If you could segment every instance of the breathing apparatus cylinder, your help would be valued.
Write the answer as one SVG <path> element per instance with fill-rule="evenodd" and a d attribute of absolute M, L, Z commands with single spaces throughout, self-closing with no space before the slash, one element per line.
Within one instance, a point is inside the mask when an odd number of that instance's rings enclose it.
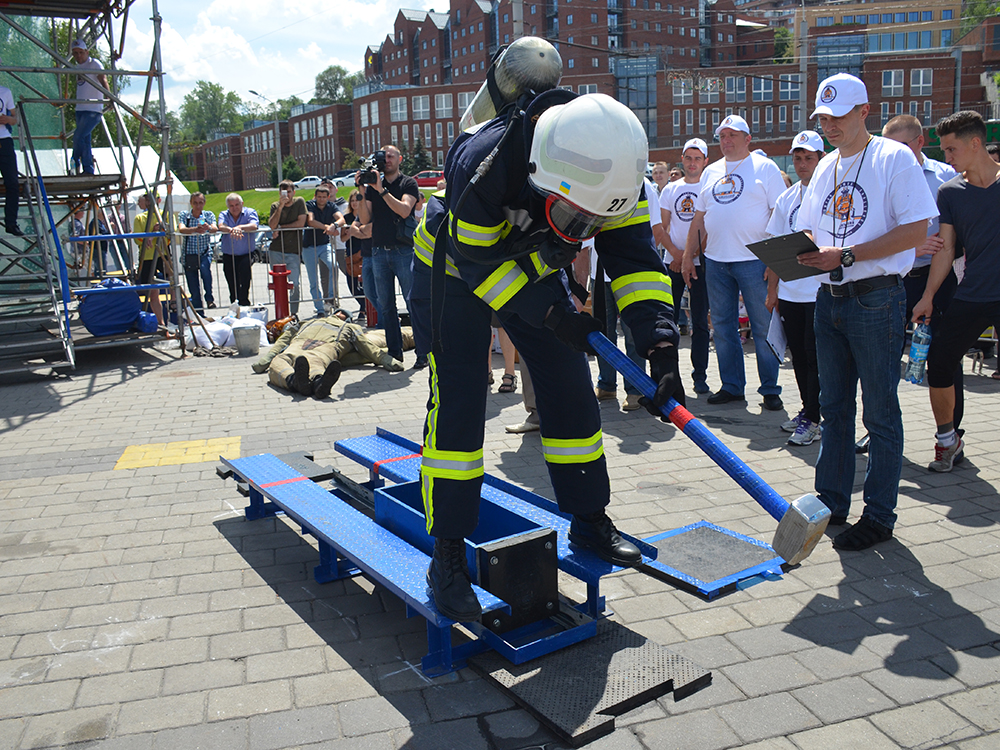
<path fill-rule="evenodd" d="M 562 62 L 560 54 L 551 43 L 541 38 L 529 36 L 517 39 L 506 48 L 488 70 L 486 79 L 461 118 L 460 127 L 463 131 L 493 119 L 504 106 L 516 101 L 521 95 L 530 92 L 539 93 L 556 87 L 562 72 Z"/>

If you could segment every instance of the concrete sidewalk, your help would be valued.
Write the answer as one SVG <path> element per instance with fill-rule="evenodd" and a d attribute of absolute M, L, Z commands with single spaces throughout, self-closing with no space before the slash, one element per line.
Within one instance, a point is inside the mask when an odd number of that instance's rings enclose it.
<path fill-rule="evenodd" d="M 336 439 L 372 433 L 378 424 L 419 442 L 428 393 L 427 371 L 392 374 L 371 368 L 347 370 L 324 403 L 277 391 L 250 370 L 250 359 L 177 358 L 176 353 L 134 348 L 89 353 L 71 378 L 7 382 L 0 391 L 0 747 L 199 748 L 439 748 L 508 750 L 562 747 L 526 713 L 470 670 L 428 681 L 418 669 L 426 644 L 423 619 L 406 619 L 401 603 L 362 578 L 320 586 L 311 579 L 316 550 L 282 519 L 246 522 L 234 483 L 216 478 L 214 456 L 308 450 L 361 481 L 368 472 L 332 451 Z M 669 695 L 617 719 L 618 730 L 591 748 L 956 748 L 974 750 L 1000 747 L 1000 434 L 996 429 L 999 383 L 974 375 L 966 380 L 966 461 L 949 475 L 933 475 L 924 468 L 933 457 L 933 424 L 925 388 L 900 384 L 907 440 L 896 539 L 863 553 L 836 553 L 826 539 L 797 570 L 708 603 L 635 571 L 608 578 L 603 587 L 616 620 L 713 671 L 713 685 L 678 704 Z M 605 444 L 614 492 L 611 512 L 625 532 L 646 536 L 703 519 L 769 541 L 776 524 L 687 438 L 643 412 L 624 413 L 603 403 Z M 763 411 L 750 384 L 747 404 L 712 407 L 692 397 L 688 407 L 787 499 L 810 491 L 818 446 L 788 447 L 779 426 L 788 415 Z M 492 395 L 487 403 L 486 470 L 551 498 L 538 435 L 508 436 L 502 426 L 523 420 L 520 395 Z M 788 365 L 780 371 L 787 409 L 794 414 L 799 402 Z M 859 491 L 866 460 L 860 458 L 856 487 Z"/>

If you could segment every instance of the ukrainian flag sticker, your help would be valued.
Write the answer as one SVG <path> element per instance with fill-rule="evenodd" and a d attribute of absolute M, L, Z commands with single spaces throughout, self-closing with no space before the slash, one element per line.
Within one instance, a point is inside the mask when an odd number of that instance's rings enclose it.
<path fill-rule="evenodd" d="M 567 182 L 564 181 L 560 183 L 559 188 L 563 194 L 569 194 L 571 187 Z"/>

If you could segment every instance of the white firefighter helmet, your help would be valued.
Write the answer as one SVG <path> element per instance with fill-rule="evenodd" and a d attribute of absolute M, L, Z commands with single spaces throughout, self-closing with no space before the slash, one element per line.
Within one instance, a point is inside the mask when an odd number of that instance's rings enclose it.
<path fill-rule="evenodd" d="M 647 137 L 637 117 L 623 104 L 604 94 L 591 94 L 578 97 L 568 103 L 550 107 L 541 114 L 534 128 L 529 155 L 529 183 L 546 197 L 546 218 L 554 230 L 566 240 L 577 242 L 595 236 L 601 228 L 624 219 L 635 209 L 642 189 L 648 154 Z"/>

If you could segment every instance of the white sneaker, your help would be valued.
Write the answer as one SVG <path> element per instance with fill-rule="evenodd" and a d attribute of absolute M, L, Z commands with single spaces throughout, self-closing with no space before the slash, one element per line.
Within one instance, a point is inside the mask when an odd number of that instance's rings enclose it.
<path fill-rule="evenodd" d="M 798 445 L 802 446 L 811 444 L 821 437 L 821 427 L 819 423 L 814 423 L 807 418 L 803 417 L 800 421 L 793 435 L 788 439 L 787 443 L 791 445 Z"/>
<path fill-rule="evenodd" d="M 517 424 L 505 426 L 505 432 L 512 434 L 523 434 L 528 432 L 537 431 L 540 429 L 538 421 L 532 421 L 531 416 L 529 416 L 524 422 Z"/>
<path fill-rule="evenodd" d="M 639 401 L 641 396 L 637 394 L 628 394 L 622 405 L 622 410 L 627 412 L 637 410 L 641 408 Z"/>
<path fill-rule="evenodd" d="M 781 424 L 781 429 L 786 432 L 795 433 L 800 423 L 804 418 L 804 408 L 795 417 Z"/>
<path fill-rule="evenodd" d="M 964 443 L 961 438 L 956 437 L 955 443 L 949 447 L 945 447 L 936 442 L 935 445 L 935 460 L 928 465 L 928 470 L 941 473 L 951 471 L 955 463 L 959 463 L 964 457 Z"/>

